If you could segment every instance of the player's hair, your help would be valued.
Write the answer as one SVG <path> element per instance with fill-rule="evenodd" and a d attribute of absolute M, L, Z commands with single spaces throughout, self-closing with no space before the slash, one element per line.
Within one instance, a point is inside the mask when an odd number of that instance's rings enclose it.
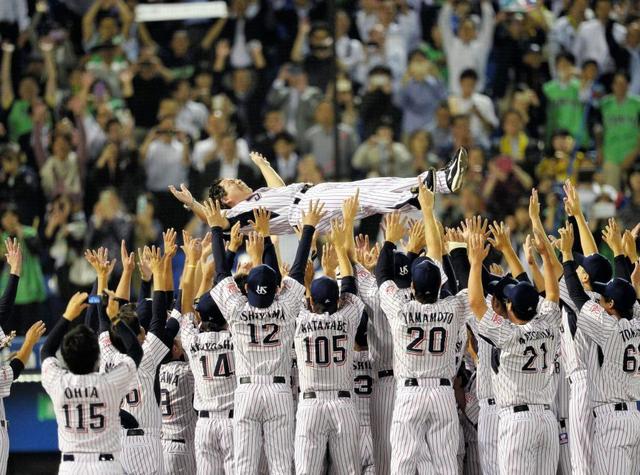
<path fill-rule="evenodd" d="M 136 336 L 140 334 L 141 330 L 141 326 L 133 305 L 125 305 L 120 307 L 117 318 L 123 321 L 131 330 Z M 121 353 L 126 353 L 126 348 L 121 338 L 117 335 L 113 326 L 111 326 L 109 330 L 109 334 L 112 345 Z"/>
<path fill-rule="evenodd" d="M 218 332 L 223 331 L 228 329 L 228 325 L 226 321 L 220 322 L 208 321 L 204 321 L 201 323 L 199 328 L 200 332 Z"/>
<path fill-rule="evenodd" d="M 236 283 L 236 284 L 241 291 L 244 296 L 248 295 L 247 294 L 246 287 L 248 277 L 248 273 L 237 273 L 233 276 Z"/>
<path fill-rule="evenodd" d="M 80 324 L 67 333 L 64 338 L 61 347 L 61 354 L 69 370 L 75 374 L 88 374 L 94 371 L 100 356 L 100 350 L 97 336 L 90 328 L 83 324 Z"/>
<path fill-rule="evenodd" d="M 228 209 L 228 206 L 223 203 L 222 199 L 226 197 L 226 192 L 223 186 L 221 185 L 222 179 L 218 178 L 213 181 L 208 191 L 208 195 L 211 199 L 220 203 L 221 208 Z"/>
<path fill-rule="evenodd" d="M 338 307 L 337 302 L 328 304 L 319 303 L 314 301 L 313 304 L 313 311 L 318 314 L 322 314 L 327 313 L 331 315 L 338 311 Z"/>
<path fill-rule="evenodd" d="M 435 294 L 427 294 L 420 292 L 416 292 L 414 288 L 414 299 L 420 303 L 421 304 L 431 304 L 435 303 L 438 299 L 438 296 Z"/>

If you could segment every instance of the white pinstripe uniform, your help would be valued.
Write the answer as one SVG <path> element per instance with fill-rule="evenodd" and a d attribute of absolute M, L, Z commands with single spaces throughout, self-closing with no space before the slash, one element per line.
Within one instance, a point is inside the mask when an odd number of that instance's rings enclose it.
<path fill-rule="evenodd" d="M 583 306 L 578 317 L 578 327 L 592 339 L 600 354 L 602 363 L 599 370 L 593 371 L 592 397 L 594 406 L 593 456 L 596 474 L 626 474 L 637 473 L 640 468 L 640 413 L 636 404 L 640 397 L 640 365 L 638 358 L 640 351 L 640 320 L 618 319 L 606 313 L 603 307 L 591 300 Z"/>
<path fill-rule="evenodd" d="M 471 375 L 467 383 L 464 388 L 465 394 L 465 408 L 460 417 L 464 434 L 465 450 L 464 468 L 463 473 L 466 475 L 480 475 L 482 474 L 478 448 L 478 434 L 477 432 L 480 409 L 479 402 L 476 395 L 476 377 L 477 373 L 475 370 Z"/>
<path fill-rule="evenodd" d="M 14 376 L 13 369 L 8 365 L 3 365 L 0 369 L 0 474 L 4 475 L 6 473 L 9 453 L 9 448 L 8 421 L 7 423 L 4 403 L 4 398 L 9 397 L 11 386 L 14 380 Z M 0 329 L 1 338 L 5 336 Z"/>
<path fill-rule="evenodd" d="M 482 475 L 495 475 L 499 474 L 498 461 L 498 433 L 499 417 L 493 385 L 494 372 L 492 368 L 492 355 L 494 351 L 492 345 L 480 336 L 478 329 L 478 320 L 472 316 L 468 322 L 476 337 L 478 350 L 477 354 L 478 358 L 476 369 L 476 397 L 478 401 L 479 411 L 477 426 L 477 435 L 478 453 Z M 486 299 L 487 306 L 491 309 L 491 296 Z"/>
<path fill-rule="evenodd" d="M 197 418 L 193 403 L 194 397 L 194 378 L 188 363 L 184 361 L 172 361 L 161 365 L 159 374 L 160 386 L 160 404 L 162 415 L 162 443 L 164 458 L 165 472 L 169 474 L 191 475 L 196 473 L 196 462 L 194 448 L 195 427 Z"/>
<path fill-rule="evenodd" d="M 291 359 L 289 350 L 292 344 L 296 318 L 304 303 L 305 287 L 289 277 L 283 278 L 281 287 L 272 304 L 266 308 L 258 308 L 250 306 L 246 297 L 241 293 L 232 277 L 227 277 L 213 288 L 211 295 L 225 317 L 234 336 L 234 352 L 238 385 L 235 392 L 234 409 L 234 473 L 251 475 L 257 473 L 261 451 L 264 447 L 271 474 L 290 475 L 292 467 L 294 434 L 293 398 L 288 377 L 291 370 Z"/>
<path fill-rule="evenodd" d="M 569 397 L 568 436 L 572 470 L 573 475 L 590 475 L 593 467 L 592 452 L 593 413 L 591 406 L 591 384 L 588 368 L 589 353 L 592 342 L 577 325 L 576 307 L 569 295 L 564 277 L 560 281 L 560 298 L 563 303 L 561 345 L 565 374 L 570 384 Z M 592 299 L 599 298 L 598 294 L 591 292 L 587 292 Z"/>
<path fill-rule="evenodd" d="M 331 220 L 342 216 L 342 205 L 344 200 L 354 195 L 356 188 L 360 190 L 360 208 L 356 217 L 358 219 L 377 214 L 386 214 L 397 210 L 404 211 L 416 210 L 415 208 L 404 203 L 416 196 L 409 191 L 417 186 L 417 177 L 406 178 L 380 177 L 351 182 L 335 182 L 323 183 L 310 187 L 305 193 L 301 192 L 307 184 L 298 183 L 279 188 L 259 188 L 248 198 L 227 211 L 226 217 L 232 222 L 244 215 L 253 220 L 253 210 L 260 205 L 271 212 L 270 232 L 274 235 L 293 234 L 292 226 L 298 225 L 301 219 L 300 210 L 308 210 L 309 200 L 319 200 L 325 205 L 324 209 L 326 213 L 316 228 L 321 235 L 329 231 Z M 450 193 L 446 180 L 446 170 L 436 171 L 435 190 L 439 193 Z M 250 225 L 241 229 L 247 231 L 251 230 Z M 426 173 L 419 176 L 423 181 Z M 300 201 L 294 206 L 295 199 Z"/>
<path fill-rule="evenodd" d="M 570 475 L 572 474 L 568 427 L 569 407 L 569 383 L 564 370 L 562 352 L 560 347 L 554 363 L 554 367 L 555 391 L 553 395 L 552 408 L 558 422 L 559 444 L 560 448 L 558 470 L 558 475 Z M 561 334 L 563 331 L 562 326 L 560 328 Z M 560 341 L 562 343 L 562 335 Z"/>
<path fill-rule="evenodd" d="M 398 383 L 391 432 L 391 472 L 395 474 L 414 474 L 425 458 L 425 438 L 430 464 L 442 474 L 456 474 L 458 470 L 456 456 L 459 433 L 459 425 L 452 382 L 455 375 L 455 342 L 468 314 L 468 297 L 466 291 L 431 304 L 423 305 L 415 301 L 407 302 L 394 282 L 389 280 L 380 286 L 380 298 L 381 306 L 389 320 L 393 336 L 394 352 L 394 372 Z"/>
<path fill-rule="evenodd" d="M 295 347 L 292 347 L 290 351 L 291 359 L 291 364 L 290 381 L 292 393 L 294 404 L 294 411 L 297 411 L 297 407 L 299 399 L 300 388 L 299 381 L 298 366 L 297 359 L 295 351 Z"/>
<path fill-rule="evenodd" d="M 354 294 L 342 292 L 339 308 L 334 314 L 317 314 L 304 309 L 300 311 L 294 337 L 302 398 L 298 403 L 297 422 L 295 436 L 295 470 L 298 475 L 316 474 L 322 470 L 326 448 L 337 474 L 355 474 L 360 472 L 360 456 L 357 411 L 351 392 L 354 380 L 353 361 L 355 336 L 364 308 L 362 301 Z"/>
<path fill-rule="evenodd" d="M 489 309 L 478 324 L 479 333 L 491 342 L 500 352 L 498 358 L 499 367 L 493 382 L 499 413 L 498 458 L 500 474 L 505 475 L 517 473 L 543 475 L 556 473 L 559 458 L 558 425 L 550 406 L 553 397 L 551 390 L 554 368 L 553 360 L 559 340 L 560 310 L 557 304 L 545 300 L 538 308 L 538 315 L 524 325 L 515 325 Z"/>
<path fill-rule="evenodd" d="M 199 333 L 194 325 L 192 314 L 181 315 L 175 309 L 171 315 L 180 321 L 180 335 L 184 351 L 188 355 L 188 359 L 195 382 L 193 407 L 201 416 L 197 418 L 195 429 L 195 447 L 197 474 L 202 475 L 233 474 L 233 400 L 236 383 L 233 339 L 228 331 Z"/>
<path fill-rule="evenodd" d="M 359 295 L 365 304 L 369 318 L 367 333 L 369 352 L 373 365 L 374 386 L 370 404 L 371 426 L 374 448 L 375 466 L 377 475 L 390 475 L 391 448 L 390 439 L 391 425 L 396 389 L 393 373 L 393 339 L 389 322 L 380 305 L 379 291 L 375 277 L 361 265 L 356 264 L 354 268 Z M 408 302 L 411 298 L 411 289 L 404 289 L 399 291 Z"/>
<path fill-rule="evenodd" d="M 120 459 L 121 443 L 119 410 L 121 400 L 129 389 L 131 380 L 135 378 L 136 368 L 134 361 L 126 355 L 122 355 L 108 373 L 92 373 L 81 375 L 73 374 L 54 357 L 48 357 L 42 363 L 42 385 L 51 398 L 56 417 L 58 429 L 58 443 L 63 459 L 59 468 L 59 474 L 96 475 L 119 475 L 123 473 Z"/>
<path fill-rule="evenodd" d="M 354 392 L 357 411 L 360 424 L 359 430 L 360 434 L 360 451 L 361 471 L 358 473 L 372 475 L 376 473 L 373 452 L 373 442 L 371 428 L 370 405 L 373 388 L 373 367 L 369 352 L 365 350 L 354 352 Z"/>
<path fill-rule="evenodd" d="M 153 333 L 148 333 L 142 346 L 143 355 L 134 380 L 130 381 L 130 391 L 122 401 L 122 409 L 130 413 L 137 421 L 139 425 L 139 429 L 122 429 L 122 465 L 126 474 L 139 474 L 162 475 L 164 471 L 164 463 L 161 440 L 162 418 L 161 411 L 155 393 L 154 384 L 158 368 L 165 355 L 169 352 L 169 348 Z M 111 343 L 108 332 L 104 332 L 98 337 L 101 351 L 101 367 L 107 373 L 124 356 Z"/>

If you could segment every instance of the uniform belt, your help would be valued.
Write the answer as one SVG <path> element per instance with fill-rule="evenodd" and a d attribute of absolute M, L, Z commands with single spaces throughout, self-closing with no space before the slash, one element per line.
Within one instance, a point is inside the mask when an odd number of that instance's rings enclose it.
<path fill-rule="evenodd" d="M 4 420 L 0 420 L 0 427 L 4 428 L 8 428 L 8 421 Z"/>
<path fill-rule="evenodd" d="M 298 193 L 301 194 L 305 194 L 309 189 L 313 187 L 313 185 L 307 183 L 306 185 L 305 183 Z M 296 205 L 301 201 L 301 197 L 297 196 L 293 201 L 293 204 Z"/>
<path fill-rule="evenodd" d="M 495 399 L 493 398 L 488 398 L 487 400 L 487 404 L 491 406 L 491 405 L 495 405 L 496 403 Z"/>
<path fill-rule="evenodd" d="M 102 453 L 98 455 L 98 461 L 111 461 L 115 460 L 115 458 L 113 454 L 107 453 Z M 68 453 L 63 453 L 62 456 L 62 461 L 65 462 L 74 462 L 75 458 L 74 454 Z"/>
<path fill-rule="evenodd" d="M 530 405 L 522 405 L 512 406 L 512 411 L 515 413 L 522 412 L 526 412 L 531 410 Z M 550 406 L 546 404 L 545 404 L 541 406 L 543 406 L 545 410 L 549 410 Z"/>
<path fill-rule="evenodd" d="M 383 370 L 378 372 L 378 378 L 391 377 L 394 375 L 394 371 L 391 369 L 389 370 Z"/>
<path fill-rule="evenodd" d="M 143 436 L 145 433 L 143 429 L 128 429 L 126 433 L 127 436 Z"/>
<path fill-rule="evenodd" d="M 170 442 L 180 443 L 182 444 L 186 444 L 186 440 L 184 439 L 171 439 Z"/>
<path fill-rule="evenodd" d="M 315 399 L 317 396 L 316 392 L 312 391 L 308 391 L 303 393 L 303 399 Z M 349 391 L 337 391 L 337 394 L 338 398 L 350 398 L 351 396 Z"/>
<path fill-rule="evenodd" d="M 282 376 L 274 376 L 273 379 L 273 383 L 276 384 L 282 384 L 286 383 L 286 378 Z M 240 377 L 239 379 L 239 383 L 242 384 L 250 384 L 252 383 L 252 379 L 249 375 L 244 377 Z"/>
<path fill-rule="evenodd" d="M 229 413 L 224 412 L 202 411 L 198 411 L 198 416 L 202 418 L 213 418 L 217 416 L 215 415 L 222 416 L 224 415 L 222 414 L 226 414 L 228 415 L 224 418 L 233 418 L 234 413 L 233 409 L 229 411 L 227 412 Z"/>
<path fill-rule="evenodd" d="M 601 405 L 593 409 L 593 413 L 594 417 L 598 417 L 598 414 L 602 415 L 605 412 L 618 412 L 634 410 L 640 411 L 640 403 L 636 401 L 630 401 L 628 402 L 621 402 Z"/>
<path fill-rule="evenodd" d="M 410 378 L 404 380 L 404 385 L 407 386 L 422 386 L 419 381 L 418 378 Z M 451 381 L 445 378 L 440 378 L 439 383 L 437 386 L 451 386 Z M 434 381 L 438 381 L 438 379 L 434 378 Z"/>

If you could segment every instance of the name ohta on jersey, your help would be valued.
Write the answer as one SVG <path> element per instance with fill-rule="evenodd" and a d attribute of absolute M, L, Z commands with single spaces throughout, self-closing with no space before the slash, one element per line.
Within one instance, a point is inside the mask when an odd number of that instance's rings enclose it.
<path fill-rule="evenodd" d="M 240 320 L 244 321 L 261 320 L 269 319 L 280 320 L 285 320 L 284 313 L 279 309 L 274 311 L 264 312 L 242 311 L 240 314 Z"/>
<path fill-rule="evenodd" d="M 415 312 L 403 312 L 402 316 L 407 324 L 412 323 L 424 323 L 437 322 L 450 324 L 452 322 L 454 315 L 452 312 L 433 312 L 429 313 Z"/>
<path fill-rule="evenodd" d="M 169 384 L 174 386 L 178 386 L 179 380 L 179 376 L 176 374 L 166 371 L 161 371 L 159 374 L 159 382 Z"/>
<path fill-rule="evenodd" d="M 64 394 L 66 399 L 83 398 L 99 398 L 97 388 L 92 386 L 93 387 L 68 387 L 64 389 Z"/>
<path fill-rule="evenodd" d="M 540 330 L 532 331 L 524 333 L 520 339 L 520 343 L 526 343 L 524 342 L 529 341 L 548 338 L 553 339 L 555 338 L 554 333 L 550 328 L 545 330 Z"/>
<path fill-rule="evenodd" d="M 332 330 L 344 332 L 347 331 L 347 323 L 343 321 L 335 320 L 311 320 L 308 322 L 300 324 L 300 332 L 303 333 L 314 331 L 325 330 Z"/>
<path fill-rule="evenodd" d="M 199 342 L 193 343 L 190 347 L 190 352 L 205 351 L 233 350 L 233 343 L 229 340 L 224 340 L 221 342 Z"/>
<path fill-rule="evenodd" d="M 636 337 L 640 337 L 640 330 L 631 328 L 627 329 L 624 329 L 619 332 L 620 336 L 621 335 L 624 342 L 628 341 L 628 340 Z"/>

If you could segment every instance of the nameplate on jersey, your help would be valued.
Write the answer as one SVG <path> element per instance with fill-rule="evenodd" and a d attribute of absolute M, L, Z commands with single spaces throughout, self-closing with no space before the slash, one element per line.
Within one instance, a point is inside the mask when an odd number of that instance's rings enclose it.
<path fill-rule="evenodd" d="M 277 310 L 262 312 L 257 312 L 249 310 L 245 310 L 240 313 L 240 321 L 265 320 L 273 319 L 276 320 L 285 320 L 285 316 L 281 309 L 275 309 Z"/>
<path fill-rule="evenodd" d="M 347 331 L 347 322 L 337 320 L 325 321 L 312 320 L 304 324 L 303 322 L 300 326 L 300 332 L 303 333 L 315 331 L 328 330 L 333 330 L 342 332 Z"/>
<path fill-rule="evenodd" d="M 434 322 L 441 323 L 445 323 L 449 324 L 452 323 L 454 315 L 452 312 L 432 312 L 428 313 L 416 312 L 402 312 L 402 316 L 407 324 L 412 323 L 430 323 Z"/>

